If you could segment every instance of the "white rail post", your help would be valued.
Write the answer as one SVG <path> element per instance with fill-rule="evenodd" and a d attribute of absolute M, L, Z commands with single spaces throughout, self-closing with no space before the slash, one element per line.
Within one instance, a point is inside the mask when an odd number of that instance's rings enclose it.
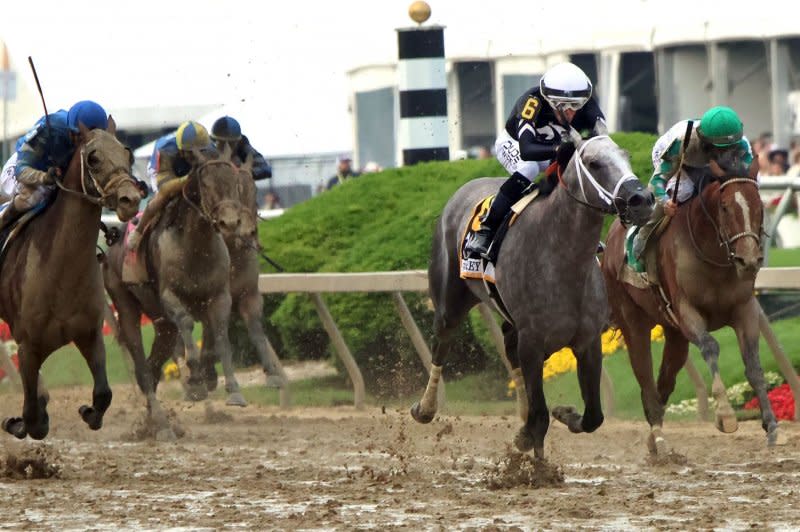
<path fill-rule="evenodd" d="M 418 354 L 424 366 L 429 373 L 432 363 L 432 355 L 429 348 L 416 324 L 410 311 L 400 292 L 393 292 L 393 299 L 402 322 L 407 331 Z M 438 408 L 441 408 L 445 403 L 445 392 L 444 379 L 440 377 L 439 384 L 437 391 L 437 400 Z"/>
<path fill-rule="evenodd" d="M 354 405 L 356 409 L 364 409 L 365 387 L 363 377 L 358 366 L 349 349 L 343 337 L 331 315 L 320 294 L 316 293 L 310 293 L 311 297 L 315 305 L 323 325 L 327 332 L 338 355 L 344 364 L 353 383 L 354 391 Z"/>

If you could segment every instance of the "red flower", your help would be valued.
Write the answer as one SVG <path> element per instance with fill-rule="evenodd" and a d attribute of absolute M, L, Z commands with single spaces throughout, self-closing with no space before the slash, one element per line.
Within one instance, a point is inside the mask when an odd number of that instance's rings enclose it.
<path fill-rule="evenodd" d="M 780 420 L 794 420 L 795 404 L 793 394 L 791 389 L 787 383 L 779 386 L 770 391 L 768 395 L 775 416 Z M 760 407 L 758 398 L 756 396 L 743 406 L 744 409 L 756 409 Z"/>

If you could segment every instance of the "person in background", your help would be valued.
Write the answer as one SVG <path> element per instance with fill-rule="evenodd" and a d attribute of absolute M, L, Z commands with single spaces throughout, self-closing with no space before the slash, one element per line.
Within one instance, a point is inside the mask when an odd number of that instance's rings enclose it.
<path fill-rule="evenodd" d="M 282 208 L 279 196 L 273 190 L 270 190 L 265 194 L 261 208 L 269 210 L 274 209 L 278 209 Z"/>
<path fill-rule="evenodd" d="M 354 177 L 359 177 L 358 173 L 353 171 L 352 166 L 352 161 L 350 156 L 340 156 L 337 160 L 337 173 L 328 180 L 326 188 L 328 190 L 332 189 L 333 187 L 346 181 Z"/>
<path fill-rule="evenodd" d="M 768 156 L 769 165 L 766 174 L 772 176 L 782 176 L 786 174 L 789 168 L 788 157 L 789 156 L 788 151 L 784 149 L 777 148 L 769 151 Z"/>

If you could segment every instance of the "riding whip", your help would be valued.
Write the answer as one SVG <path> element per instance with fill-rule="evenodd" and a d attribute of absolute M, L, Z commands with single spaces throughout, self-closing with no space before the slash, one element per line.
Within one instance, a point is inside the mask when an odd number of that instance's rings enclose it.
<path fill-rule="evenodd" d="M 50 129 L 49 113 L 48 113 L 44 97 L 43 92 L 33 60 L 31 56 L 29 56 L 28 61 L 32 71 L 35 81 L 44 109 L 46 125 L 49 131 Z"/>
<path fill-rule="evenodd" d="M 688 120 L 681 148 L 680 163 L 678 167 L 675 186 L 672 195 L 672 202 L 677 205 L 677 198 L 681 175 L 683 165 L 688 144 L 689 144 L 691 135 L 693 128 L 693 120 Z"/>

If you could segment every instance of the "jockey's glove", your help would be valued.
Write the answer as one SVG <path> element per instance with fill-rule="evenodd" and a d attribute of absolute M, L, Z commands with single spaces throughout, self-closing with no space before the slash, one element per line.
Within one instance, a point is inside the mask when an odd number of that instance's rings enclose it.
<path fill-rule="evenodd" d="M 53 184 L 55 178 L 58 174 L 56 168 L 50 168 L 47 172 L 38 170 L 33 168 L 27 167 L 22 170 L 17 177 L 17 181 L 25 185 L 36 187 L 41 186 L 45 186 Z"/>

